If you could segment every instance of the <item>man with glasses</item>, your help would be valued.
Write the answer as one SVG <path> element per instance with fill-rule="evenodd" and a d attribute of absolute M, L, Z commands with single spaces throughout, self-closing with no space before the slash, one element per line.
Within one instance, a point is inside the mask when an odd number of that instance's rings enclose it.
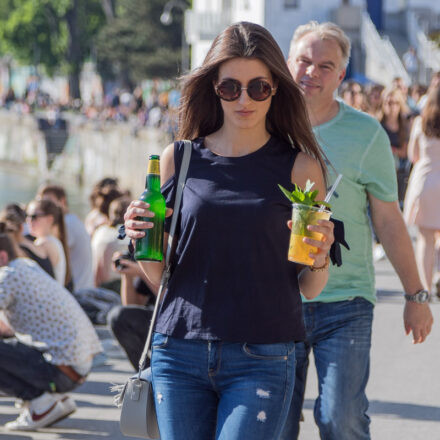
<path fill-rule="evenodd" d="M 315 404 L 314 416 L 323 440 L 370 440 L 368 410 L 368 402 L 365 392 L 369 374 L 369 358 L 373 309 L 375 301 L 374 272 L 372 257 L 372 237 L 366 210 L 369 203 L 373 226 L 404 287 L 405 295 L 404 323 L 407 334 L 412 331 L 414 344 L 423 342 L 431 330 L 432 315 L 427 302 L 429 295 L 423 288 L 417 271 L 412 245 L 397 203 L 397 188 L 393 160 L 387 135 L 375 119 L 352 108 L 333 96 L 344 77 L 350 53 L 350 40 L 339 27 L 331 23 L 311 22 L 298 28 L 293 36 L 288 62 L 293 78 L 303 90 L 308 112 L 317 139 L 330 162 L 330 172 L 342 173 L 343 177 L 332 200 L 334 217 L 343 221 L 345 226 L 345 237 L 351 249 L 348 254 L 343 248 L 343 266 L 330 268 L 329 282 L 321 294 L 313 300 L 304 302 L 303 310 L 306 332 L 306 342 L 296 344 L 297 363 L 294 396 L 282 439 L 291 440 L 298 438 L 300 419 L 310 353 L 313 349 L 319 384 L 319 396 Z M 330 182 L 337 177 L 330 173 Z"/>

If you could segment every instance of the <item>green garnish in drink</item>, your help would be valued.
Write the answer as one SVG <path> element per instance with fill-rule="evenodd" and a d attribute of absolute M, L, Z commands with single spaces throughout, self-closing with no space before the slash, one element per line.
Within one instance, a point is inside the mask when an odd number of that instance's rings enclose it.
<path fill-rule="evenodd" d="M 308 206 L 323 206 L 331 210 L 330 204 L 324 201 L 318 200 L 314 200 L 318 194 L 318 190 L 311 191 L 315 183 L 307 180 L 305 189 L 303 190 L 295 183 L 295 188 L 291 193 L 282 186 L 278 184 L 279 188 L 283 193 L 292 203 L 296 203 L 301 204 Z"/>
<path fill-rule="evenodd" d="M 314 183 L 307 179 L 305 190 L 303 190 L 295 184 L 295 189 L 291 192 L 287 191 L 284 187 L 278 185 L 283 193 L 292 203 L 292 221 L 288 255 L 288 260 L 302 264 L 309 265 L 313 265 L 314 259 L 310 257 L 310 253 L 316 253 L 317 248 L 303 241 L 305 237 L 312 238 L 316 240 L 322 240 L 322 233 L 307 230 L 308 225 L 316 225 L 319 220 L 323 219 L 328 220 L 331 214 L 330 210 L 324 210 L 325 207 L 330 208 L 330 205 L 325 201 L 315 200 L 318 194 L 318 190 L 312 190 Z"/>

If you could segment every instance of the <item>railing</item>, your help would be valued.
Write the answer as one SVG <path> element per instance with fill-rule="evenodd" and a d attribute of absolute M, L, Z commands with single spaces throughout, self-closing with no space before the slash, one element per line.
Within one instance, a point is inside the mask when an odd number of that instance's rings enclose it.
<path fill-rule="evenodd" d="M 401 61 L 396 51 L 387 36 L 381 37 L 371 19 L 368 13 L 364 12 L 362 17 L 361 34 L 366 57 L 365 62 L 365 72 L 367 77 L 380 84 L 389 85 L 395 77 L 401 77 L 405 82 L 410 83 L 410 78 Z"/>
<path fill-rule="evenodd" d="M 185 30 L 186 38 L 189 44 L 193 44 L 205 40 L 211 41 L 225 28 L 231 23 L 231 15 L 230 11 L 212 12 L 200 12 L 192 10 L 187 10 L 185 14 Z"/>

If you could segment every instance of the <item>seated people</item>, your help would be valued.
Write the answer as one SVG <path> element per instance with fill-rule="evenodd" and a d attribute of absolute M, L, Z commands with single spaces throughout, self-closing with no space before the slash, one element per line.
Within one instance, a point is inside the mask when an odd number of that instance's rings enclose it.
<path fill-rule="evenodd" d="M 114 191 L 120 192 L 113 199 L 122 195 L 122 191 L 120 191 L 117 179 L 107 177 L 100 180 L 94 186 L 89 197 L 91 208 L 85 219 L 85 227 L 90 236 L 93 236 L 94 232 L 100 225 L 105 224 L 108 219 L 108 207 L 110 202 L 106 203 L 106 199 L 108 199 Z"/>
<path fill-rule="evenodd" d="M 129 240 L 128 238 L 123 241 L 118 239 L 118 228 L 124 221 L 124 214 L 130 202 L 128 198 L 124 197 L 120 197 L 111 201 L 108 210 L 108 220 L 102 225 L 97 228 L 92 238 L 93 272 L 94 270 L 95 285 L 99 287 L 104 287 L 119 292 L 120 288 L 120 275 L 117 271 L 113 270 L 112 259 L 113 254 L 118 251 L 126 250 Z"/>
<path fill-rule="evenodd" d="M 5 429 L 30 431 L 47 426 L 67 416 L 75 410 L 75 402 L 64 393 L 72 390 L 84 381 L 92 366 L 93 357 L 102 350 L 98 337 L 91 323 L 79 305 L 70 293 L 57 282 L 46 274 L 34 261 L 26 258 L 17 258 L 16 245 L 9 234 L 4 233 L 5 225 L 0 223 L 0 308 L 5 314 L 10 325 L 17 333 L 29 335 L 34 343 L 44 344 L 44 351 L 14 339 L 0 339 L 0 392 L 5 395 L 14 396 L 25 401 L 24 409 L 17 419 L 6 424 Z"/>
<path fill-rule="evenodd" d="M 65 226 L 62 209 L 49 199 L 31 201 L 28 205 L 27 210 L 27 217 L 30 233 L 36 238 L 34 244 L 45 251 L 48 255 L 54 269 L 55 279 L 64 286 L 68 285 L 71 279 L 69 261 L 69 255 L 67 243 Z"/>
<path fill-rule="evenodd" d="M 94 287 L 94 283 L 92 265 L 92 258 L 91 241 L 83 222 L 74 214 L 69 212 L 66 193 L 63 187 L 58 185 L 45 185 L 38 190 L 37 198 L 50 199 L 61 207 L 64 213 L 64 219 L 66 227 L 67 241 L 69 252 L 71 274 L 74 288 L 75 290 Z"/>
<path fill-rule="evenodd" d="M 36 247 L 33 241 L 24 235 L 24 227 L 26 219 L 26 212 L 17 204 L 8 204 L 0 213 L 0 221 L 5 223 L 6 225 L 7 232 L 11 234 L 18 246 L 17 252 L 19 257 L 25 257 L 30 258 L 37 262 L 51 277 L 54 277 L 53 267 L 46 250 L 41 247 Z"/>
<path fill-rule="evenodd" d="M 146 279 L 145 275 L 138 264 L 126 255 L 119 252 L 114 255 L 114 267 L 121 275 L 121 298 L 122 306 L 116 306 L 108 313 L 107 320 L 109 325 L 115 337 L 126 353 L 130 362 L 136 370 L 139 368 L 139 361 L 145 344 L 153 309 L 155 298 L 152 292 L 156 292 L 158 286 L 154 286 Z"/>

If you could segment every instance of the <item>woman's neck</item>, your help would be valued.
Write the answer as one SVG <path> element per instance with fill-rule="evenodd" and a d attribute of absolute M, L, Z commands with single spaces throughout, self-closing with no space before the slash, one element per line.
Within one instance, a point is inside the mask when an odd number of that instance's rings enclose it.
<path fill-rule="evenodd" d="M 214 153 L 222 156 L 233 157 L 240 157 L 254 152 L 267 143 L 270 138 L 270 134 L 265 127 L 258 129 L 254 128 L 250 129 L 238 129 L 234 127 L 230 127 L 222 126 L 218 131 L 213 133 L 205 138 L 205 145 Z"/>
<path fill-rule="evenodd" d="M 399 127 L 399 120 L 398 115 L 389 114 L 391 115 L 387 115 L 385 119 L 385 125 L 389 128 L 393 130 L 397 130 Z"/>

